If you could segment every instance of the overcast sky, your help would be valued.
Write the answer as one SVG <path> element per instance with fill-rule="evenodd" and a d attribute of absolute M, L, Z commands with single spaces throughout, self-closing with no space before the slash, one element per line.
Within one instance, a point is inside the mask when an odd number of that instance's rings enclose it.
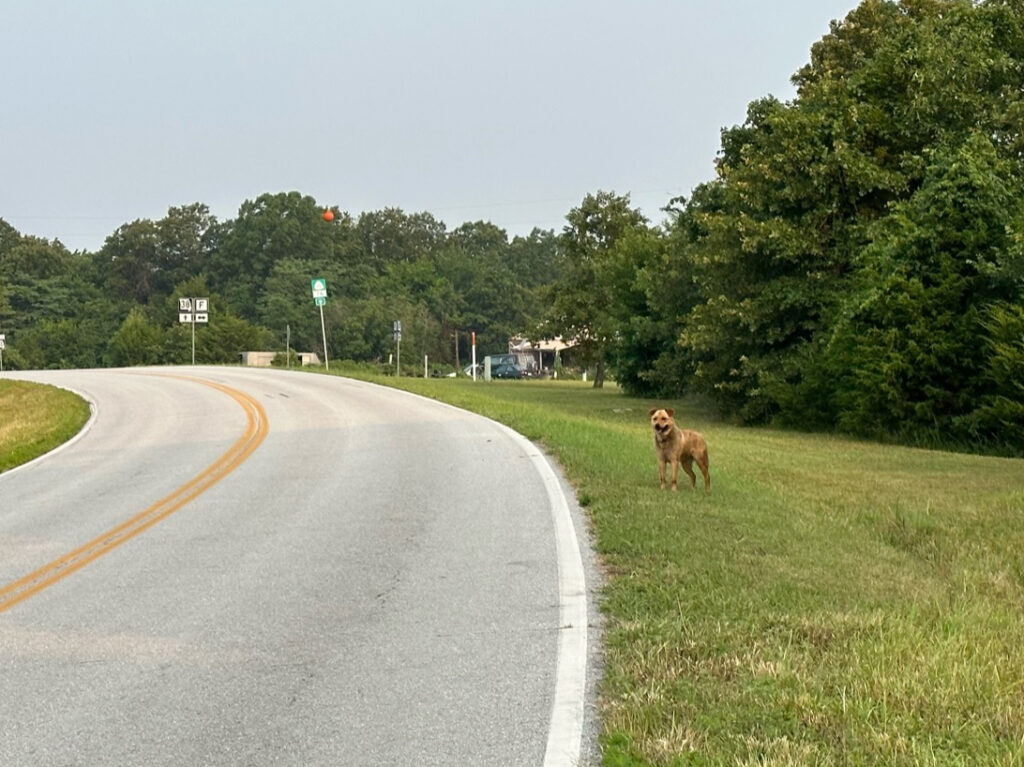
<path fill-rule="evenodd" d="M 721 129 L 743 122 L 748 102 L 766 95 L 792 99 L 791 75 L 808 60 L 810 46 L 859 3 L 853 0 L 473 0 L 269 2 L 262 0 L 0 0 L 0 217 L 25 234 L 60 240 L 71 249 L 97 249 L 118 226 L 139 218 L 161 219 L 169 207 L 203 201 L 220 220 L 235 217 L 242 202 L 262 194 L 295 190 L 352 213 L 389 207 L 430 212 L 453 228 L 466 221 L 489 220 L 515 235 L 535 227 L 561 229 L 565 214 L 588 193 L 603 189 L 626 194 L 656 223 L 666 202 L 713 176 Z"/>

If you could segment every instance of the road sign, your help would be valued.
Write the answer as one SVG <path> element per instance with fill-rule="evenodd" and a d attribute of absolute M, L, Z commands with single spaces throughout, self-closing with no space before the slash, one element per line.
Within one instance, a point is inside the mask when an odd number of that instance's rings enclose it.
<path fill-rule="evenodd" d="M 209 319 L 209 298 L 190 298 L 179 298 L 179 322 L 184 323 L 208 323 Z"/>
<path fill-rule="evenodd" d="M 326 302 L 327 292 L 326 280 L 322 278 L 313 278 L 311 282 L 312 295 L 315 303 L 319 308 L 321 323 L 325 365 L 325 369 L 329 370 L 329 354 L 327 344 L 323 308 Z"/>
<path fill-rule="evenodd" d="M 190 324 L 192 329 L 192 364 L 195 365 L 195 324 L 207 324 L 209 320 L 209 299 L 205 297 L 179 297 L 179 323 Z"/>

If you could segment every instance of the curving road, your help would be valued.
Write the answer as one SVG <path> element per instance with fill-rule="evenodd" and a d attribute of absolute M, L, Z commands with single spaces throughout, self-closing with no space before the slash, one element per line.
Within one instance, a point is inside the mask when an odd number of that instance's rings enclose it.
<path fill-rule="evenodd" d="M 0 765 L 569 765 L 593 754 L 592 722 L 583 714 L 587 643 L 586 595 L 573 525 L 546 462 L 528 442 L 489 420 L 401 392 L 337 377 L 254 369 L 200 367 L 3 374 L 72 388 L 94 401 L 95 419 L 77 441 L 0 479 Z"/>

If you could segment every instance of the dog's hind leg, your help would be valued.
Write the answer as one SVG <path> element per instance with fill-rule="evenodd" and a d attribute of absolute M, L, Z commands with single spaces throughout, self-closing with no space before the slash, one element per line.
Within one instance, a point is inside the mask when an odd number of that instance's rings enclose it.
<path fill-rule="evenodd" d="M 692 467 L 692 458 L 688 457 L 682 458 L 682 465 L 685 472 L 690 479 L 691 489 L 692 491 L 695 487 L 696 477 Z"/>
<path fill-rule="evenodd" d="M 710 485 L 709 462 L 708 457 L 706 452 L 705 452 L 697 457 L 697 463 L 703 475 L 705 488 L 705 493 L 710 493 Z"/>

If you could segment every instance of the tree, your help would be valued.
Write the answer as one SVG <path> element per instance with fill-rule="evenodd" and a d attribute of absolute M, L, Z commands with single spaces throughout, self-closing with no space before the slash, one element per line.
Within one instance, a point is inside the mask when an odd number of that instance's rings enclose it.
<path fill-rule="evenodd" d="M 362 248 L 362 257 L 379 274 L 383 274 L 389 265 L 430 255 L 445 243 L 445 225 L 427 212 L 408 214 L 397 208 L 386 208 L 382 210 L 362 213 L 355 226 L 356 233 Z"/>
<path fill-rule="evenodd" d="M 287 258 L 276 262 L 265 281 L 257 302 L 256 318 L 259 324 L 272 329 L 274 337 L 279 341 L 278 346 L 283 348 L 287 327 L 291 328 L 292 347 L 305 350 L 316 350 L 322 345 L 319 315 L 311 295 L 311 278 L 321 277 L 326 280 L 330 294 L 327 302 L 337 301 L 343 285 L 337 266 L 325 267 L 309 260 Z"/>
<path fill-rule="evenodd" d="M 158 246 L 156 264 L 157 272 L 156 289 L 162 293 L 168 294 L 175 285 L 206 271 L 210 254 L 216 244 L 217 220 L 211 215 L 207 205 L 197 202 L 188 205 L 169 208 L 166 216 L 156 223 Z"/>
<path fill-rule="evenodd" d="M 985 375 L 992 386 L 973 415 L 976 420 L 976 430 L 996 444 L 1007 444 L 1019 450 L 1024 448 L 1024 305 L 999 302 L 990 307 L 984 320 L 988 344 Z"/>
<path fill-rule="evenodd" d="M 102 292 L 87 280 L 87 259 L 78 254 L 71 254 L 60 242 L 12 235 L 12 231 L 0 234 L 4 247 L 0 252 L 0 325 L 8 335 L 12 344 L 25 332 L 33 330 L 37 337 L 25 349 L 24 357 L 28 364 L 53 367 L 53 359 L 92 359 L 105 346 L 107 338 L 98 341 L 94 335 L 106 327 L 110 314 L 106 307 L 96 307 Z M 67 326 L 58 324 L 66 319 L 80 326 L 80 339 L 91 351 L 80 350 L 74 354 L 66 353 L 61 342 L 59 352 L 41 336 L 43 324 L 53 331 Z"/>
<path fill-rule="evenodd" d="M 146 303 L 159 289 L 160 247 L 159 231 L 157 225 L 149 219 L 139 219 L 123 225 L 107 238 L 97 257 L 103 271 L 106 289 L 110 294 L 124 297 L 136 303 Z"/>
<path fill-rule="evenodd" d="M 196 354 L 197 362 L 212 363 L 238 363 L 244 351 L 265 349 L 271 345 L 272 333 L 267 329 L 253 324 L 242 318 L 235 316 L 228 310 L 220 314 L 211 317 L 208 326 L 197 332 L 197 341 Z"/>
<path fill-rule="evenodd" d="M 273 195 L 263 194 L 253 201 L 245 201 L 240 207 L 238 216 L 215 234 L 220 242 L 209 258 L 209 285 L 224 297 L 231 308 L 241 316 L 251 320 L 257 319 L 261 290 L 277 263 L 289 259 L 300 259 L 318 265 L 328 265 L 334 258 L 339 232 L 347 226 L 344 219 L 329 223 L 322 220 L 322 209 L 313 198 L 291 192 Z"/>
<path fill-rule="evenodd" d="M 125 366 L 150 365 L 159 363 L 163 341 L 163 333 L 159 327 L 150 323 L 142 307 L 133 307 L 110 341 L 106 359 L 112 366 Z"/>
<path fill-rule="evenodd" d="M 870 434 L 887 433 L 897 424 L 907 434 L 934 432 L 964 439 L 980 436 L 972 433 L 973 412 L 992 387 L 985 373 L 993 349 L 977 340 L 986 335 L 987 307 L 1020 299 L 1020 289 L 1007 265 L 1012 241 L 1007 222 L 1022 221 L 1021 187 L 1009 181 L 1011 174 L 987 136 L 976 132 L 962 146 L 937 152 L 920 188 L 876 226 L 871 245 L 861 253 L 860 287 L 848 303 L 848 311 L 836 327 L 826 354 L 840 413 L 837 421 L 844 430 Z M 996 320 L 1005 320 L 1006 314 L 995 314 Z"/>
<path fill-rule="evenodd" d="M 629 196 L 600 191 L 595 195 L 587 195 L 579 207 L 572 209 L 566 217 L 567 222 L 559 238 L 564 267 L 561 278 L 551 288 L 551 309 L 546 327 L 549 333 L 575 340 L 578 353 L 583 361 L 596 367 L 594 386 L 599 389 L 603 385 L 609 352 L 615 338 L 617 323 L 613 311 L 618 282 L 623 276 L 623 252 L 618 248 L 626 236 L 646 231 L 647 221 L 639 212 L 630 206 Z"/>

